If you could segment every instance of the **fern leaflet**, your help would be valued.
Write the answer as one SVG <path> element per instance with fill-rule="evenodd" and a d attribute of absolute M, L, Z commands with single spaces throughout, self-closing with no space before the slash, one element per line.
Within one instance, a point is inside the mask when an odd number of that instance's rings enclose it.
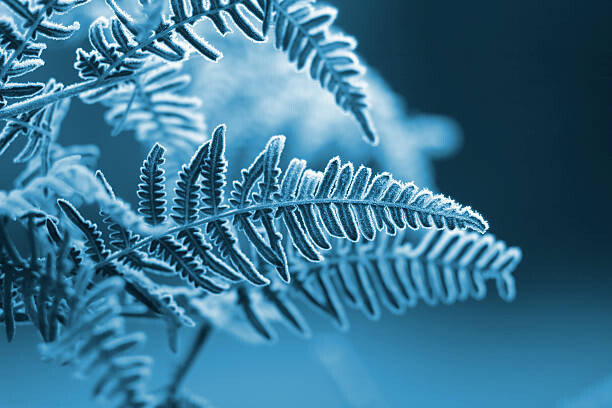
<path fill-rule="evenodd" d="M 307 68 L 312 79 L 318 81 L 322 87 L 333 94 L 337 105 L 352 115 L 362 128 L 363 138 L 371 144 L 377 144 L 378 139 L 367 111 L 366 95 L 362 86 L 352 81 L 353 77 L 363 74 L 364 70 L 354 52 L 356 41 L 352 38 L 337 32 L 332 32 L 331 27 L 336 17 L 337 10 L 331 7 L 317 5 L 314 0 L 264 0 L 266 13 L 263 24 L 264 36 L 270 26 L 274 23 L 275 43 L 276 48 L 288 53 L 289 61 L 295 63 L 298 70 Z"/>

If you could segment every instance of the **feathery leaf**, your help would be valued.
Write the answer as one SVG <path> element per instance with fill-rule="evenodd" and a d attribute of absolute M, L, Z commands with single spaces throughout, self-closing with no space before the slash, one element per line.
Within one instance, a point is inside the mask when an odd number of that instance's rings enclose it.
<path fill-rule="evenodd" d="M 367 111 L 366 95 L 362 85 L 355 82 L 352 78 L 361 74 L 365 71 L 354 52 L 357 43 L 353 38 L 331 30 L 331 26 L 336 18 L 337 10 L 331 7 L 319 5 L 310 0 L 266 0 L 266 14 L 264 20 L 264 33 L 273 19 L 275 28 L 275 48 L 287 52 L 290 62 L 295 62 L 298 70 L 307 69 L 312 79 L 318 81 L 322 87 L 333 94 L 337 105 L 352 115 L 362 128 L 363 137 L 368 143 L 377 144 L 378 139 Z"/>
<path fill-rule="evenodd" d="M 228 208 L 224 201 L 225 174 L 227 165 L 224 155 L 225 147 L 225 126 L 221 125 L 214 130 L 209 149 L 201 169 L 203 180 L 202 187 L 203 197 L 202 201 L 204 205 L 201 211 L 208 216 L 217 216 Z M 266 284 L 270 281 L 258 272 L 252 263 L 242 252 L 237 245 L 236 237 L 231 230 L 228 222 L 224 218 L 207 223 L 206 232 L 217 247 L 223 257 L 229 260 L 239 273 L 252 283 L 258 285 Z"/>
<path fill-rule="evenodd" d="M 165 160 L 164 157 L 165 148 L 156 143 L 151 149 L 141 168 L 141 173 L 140 178 L 141 182 L 138 186 L 137 196 L 140 198 L 138 212 L 145 217 L 145 221 L 154 226 L 165 223 L 165 212 L 164 171 L 161 167 Z"/>

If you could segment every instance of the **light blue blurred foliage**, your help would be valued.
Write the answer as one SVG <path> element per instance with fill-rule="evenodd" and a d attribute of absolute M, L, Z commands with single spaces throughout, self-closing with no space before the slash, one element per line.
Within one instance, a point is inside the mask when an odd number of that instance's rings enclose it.
<path fill-rule="evenodd" d="M 308 321 L 311 310 L 326 317 L 339 329 L 348 330 L 347 307 L 359 310 L 376 321 L 385 309 L 398 315 L 422 302 L 430 306 L 483 298 L 492 285 L 503 300 L 512 301 L 515 295 L 514 272 L 522 253 L 486 232 L 489 225 L 479 213 L 436 192 L 431 161 L 448 156 L 459 147 L 460 131 L 452 119 L 410 111 L 379 75 L 360 61 L 354 53 L 355 41 L 332 26 L 337 10 L 312 1 L 268 0 L 115 2 L 56 0 L 34 1 L 2 0 L 5 16 L 0 24 L 1 118 L 6 123 L 0 136 L 0 151 L 24 169 L 9 191 L 0 191 L 1 318 L 10 342 L 19 324 L 32 324 L 40 334 L 42 358 L 69 365 L 93 383 L 93 394 L 106 406 L 196 407 L 208 405 L 179 387 L 211 329 L 226 331 L 252 344 L 276 341 L 276 324 L 281 322 L 298 336 L 311 337 Z M 70 98 L 104 106 L 109 136 L 135 137 L 144 151 L 136 202 L 117 196 L 96 163 L 99 156 L 113 154 L 101 139 L 97 145 L 63 146 L 62 122 L 70 112 Z M 171 350 L 176 350 L 180 328 L 198 326 L 198 335 L 175 372 L 167 375 L 167 387 L 150 387 L 153 359 L 133 352 L 145 336 L 129 329 L 132 318 L 164 321 Z M 358 389 L 374 389 L 349 346 L 334 338 L 317 339 L 316 353 L 352 406 L 361 406 L 365 397 L 380 402 L 379 397 Z M 27 82 L 28 74 L 44 65 L 45 55 L 57 47 L 76 48 L 75 82 L 66 86 L 54 80 Z M 140 162 L 140 151 L 129 155 Z"/>

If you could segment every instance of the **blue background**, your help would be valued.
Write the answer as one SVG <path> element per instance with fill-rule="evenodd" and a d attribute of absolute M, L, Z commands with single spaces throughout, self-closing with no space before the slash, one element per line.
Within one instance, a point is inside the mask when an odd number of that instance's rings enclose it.
<path fill-rule="evenodd" d="M 314 338 L 304 342 L 281 330 L 280 342 L 273 346 L 248 346 L 220 332 L 213 335 L 185 385 L 221 407 L 257 406 L 346 407 L 355 398 L 334 383 L 334 373 L 315 356 L 322 347 L 336 347 L 344 362 L 355 366 L 345 380 L 364 406 L 463 406 L 532 407 L 554 406 L 612 375 L 611 277 L 609 232 L 612 228 L 610 175 L 612 103 L 612 36 L 609 26 L 612 13 L 611 1 L 470 1 L 362 1 L 338 0 L 331 2 L 339 7 L 339 26 L 360 39 L 359 51 L 413 107 L 454 117 L 463 127 L 464 147 L 457 156 L 436 164 L 439 190 L 452 192 L 457 201 L 474 203 L 495 227 L 495 234 L 523 249 L 524 259 L 516 272 L 518 297 L 511 305 L 492 296 L 481 302 L 434 308 L 419 307 L 399 317 L 386 314 L 375 324 L 354 313 L 350 315 L 352 326 L 347 335 L 337 334 L 326 321 L 312 315 Z M 8 345 L 0 336 L 0 407 L 88 407 L 88 384 L 69 378 L 67 369 L 39 362 L 34 332 L 20 326 L 15 343 Z M 148 348 L 156 357 L 156 377 L 169 373 L 174 363 L 167 356 L 162 325 L 149 328 Z M 133 155 L 128 144 L 125 157 Z"/>

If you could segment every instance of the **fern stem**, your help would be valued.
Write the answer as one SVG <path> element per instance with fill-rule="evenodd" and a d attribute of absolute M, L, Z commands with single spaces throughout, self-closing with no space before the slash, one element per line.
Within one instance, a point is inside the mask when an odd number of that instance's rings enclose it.
<path fill-rule="evenodd" d="M 140 81 L 140 77 L 138 79 L 134 81 L 134 95 L 138 95 L 140 99 L 139 101 L 145 105 L 146 109 L 150 110 L 153 113 L 155 113 L 155 107 L 150 95 L 143 91 L 143 86 Z M 159 114 L 153 114 L 151 118 L 155 123 L 158 129 L 164 129 L 164 124 L 161 119 Z M 126 113 L 127 115 L 127 108 Z"/>
<path fill-rule="evenodd" d="M 212 330 L 212 326 L 210 323 L 204 322 L 200 327 L 192 344 L 189 351 L 177 369 L 173 377 L 172 383 L 169 385 L 167 395 L 166 401 L 170 402 L 174 398 L 182 383 L 188 371 L 196 360 L 197 357 Z"/>
<path fill-rule="evenodd" d="M 308 205 L 324 204 L 328 205 L 335 204 L 363 205 L 372 206 L 379 206 L 383 205 L 387 208 L 395 208 L 428 214 L 429 215 L 440 215 L 434 211 L 422 208 L 414 205 L 391 202 L 384 202 L 368 200 L 343 198 L 311 198 L 305 199 L 277 202 L 261 203 L 247 207 L 234 209 L 206 217 L 191 223 L 173 227 L 161 234 L 155 234 L 142 239 L 130 247 L 114 253 L 107 257 L 104 261 L 97 264 L 96 267 L 100 268 L 114 260 L 117 259 L 145 246 L 154 240 L 166 236 L 173 235 L 187 229 L 204 225 L 214 221 L 242 214 L 250 213 L 259 210 L 275 210 L 281 208 Z M 470 224 L 469 217 L 456 216 L 454 217 Z"/>
<path fill-rule="evenodd" d="M 31 38 L 43 20 L 46 13 L 57 2 L 50 2 L 44 6 L 38 13 L 34 22 L 29 28 L 25 34 L 23 40 L 17 49 L 11 54 L 6 62 L 0 71 L 0 82 L 11 66 L 13 61 L 20 56 L 27 45 L 27 43 Z"/>
<path fill-rule="evenodd" d="M 74 96 L 93 89 L 110 86 L 133 79 L 135 77 L 150 71 L 156 68 L 156 65 L 150 67 L 144 68 L 129 76 L 123 76 L 104 79 L 99 79 L 74 83 L 64 88 L 58 92 L 43 94 L 18 103 L 12 104 L 5 108 L 0 110 L 0 119 L 10 119 L 23 113 L 29 112 L 34 109 L 41 108 L 50 104 L 66 98 Z"/>

